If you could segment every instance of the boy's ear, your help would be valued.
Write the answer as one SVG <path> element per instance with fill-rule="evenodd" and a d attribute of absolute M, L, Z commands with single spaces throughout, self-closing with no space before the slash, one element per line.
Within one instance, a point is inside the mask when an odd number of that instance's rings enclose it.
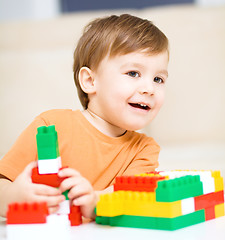
<path fill-rule="evenodd" d="M 93 73 L 91 69 L 87 67 L 82 67 L 79 72 L 79 81 L 81 88 L 85 93 L 90 94 L 95 93 L 95 85 L 93 75 Z"/>

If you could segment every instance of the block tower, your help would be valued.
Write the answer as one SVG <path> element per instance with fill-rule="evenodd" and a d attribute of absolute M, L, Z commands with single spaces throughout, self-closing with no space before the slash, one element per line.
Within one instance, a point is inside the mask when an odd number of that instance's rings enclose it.
<path fill-rule="evenodd" d="M 96 207 L 96 222 L 105 225 L 141 228 L 164 230 L 174 230 L 189 226 L 219 217 L 224 216 L 224 192 L 223 179 L 220 175 L 220 171 L 170 171 L 166 172 L 157 172 L 135 176 L 127 176 L 117 177 L 114 186 L 114 192 L 109 194 L 101 195 Z"/>
<path fill-rule="evenodd" d="M 43 126 L 38 128 L 36 137 L 37 145 L 38 163 L 38 167 L 34 168 L 32 172 L 32 179 L 33 183 L 39 183 L 48 185 L 54 187 L 59 187 L 64 178 L 60 178 L 58 175 L 59 170 L 62 168 L 61 159 L 59 152 L 58 135 L 55 129 L 55 125 L 47 126 Z M 57 214 L 68 214 L 68 216 L 72 226 L 79 225 L 81 224 L 81 217 L 80 208 L 71 204 L 67 195 L 68 191 L 63 193 L 67 199 L 62 203 L 61 202 L 60 208 Z"/>
<path fill-rule="evenodd" d="M 49 216 L 48 208 L 46 203 L 14 203 L 10 204 L 8 208 L 7 217 L 8 239 L 20 239 L 19 236 L 23 239 L 25 232 L 25 231 L 20 231 L 21 227 L 27 226 L 27 224 L 32 225 L 37 229 L 37 225 L 44 225 L 48 226 L 48 229 L 52 227 L 57 228 L 57 222 L 60 222 L 60 226 L 67 224 L 68 221 L 70 226 L 76 226 L 82 223 L 80 208 L 77 206 L 71 205 L 67 195 L 68 191 L 63 193 L 67 199 L 62 203 L 61 203 L 59 211 L 55 214 Z M 58 171 L 62 168 L 61 159 L 59 152 L 58 140 L 58 136 L 54 124 L 48 127 L 44 126 L 38 128 L 36 138 L 37 144 L 38 166 L 33 169 L 31 178 L 33 183 L 41 184 L 45 184 L 54 187 L 59 187 L 64 178 L 60 178 L 58 175 Z M 60 236 L 60 232 L 58 230 L 58 236 Z M 40 231 L 36 234 L 39 236 Z M 29 233 L 28 229 L 25 230 Z"/>

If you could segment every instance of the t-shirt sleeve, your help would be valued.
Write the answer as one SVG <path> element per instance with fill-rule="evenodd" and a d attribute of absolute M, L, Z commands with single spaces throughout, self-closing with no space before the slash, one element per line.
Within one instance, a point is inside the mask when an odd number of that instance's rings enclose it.
<path fill-rule="evenodd" d="M 132 161 L 124 172 L 123 175 L 132 175 L 144 173 L 152 171 L 156 171 L 155 170 L 158 166 L 159 165 L 158 160 L 160 150 L 160 146 L 157 144 L 153 138 L 148 138 L 144 145 L 139 152 L 138 152 L 133 161 Z"/>
<path fill-rule="evenodd" d="M 23 170 L 29 163 L 37 159 L 37 153 L 36 140 L 37 128 L 41 126 L 46 125 L 45 121 L 39 116 L 23 131 L 9 151 L 0 161 L 0 174 L 4 175 L 5 176 L 11 180 L 14 181 L 15 179 Z"/>

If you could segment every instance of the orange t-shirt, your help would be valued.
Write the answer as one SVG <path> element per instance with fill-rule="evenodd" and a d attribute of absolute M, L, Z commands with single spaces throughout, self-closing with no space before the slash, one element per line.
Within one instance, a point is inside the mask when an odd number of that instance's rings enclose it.
<path fill-rule="evenodd" d="M 36 135 L 38 127 L 43 126 L 55 125 L 58 134 L 59 150 L 62 161 L 62 166 L 68 166 L 77 170 L 91 182 L 95 190 L 102 190 L 112 184 L 116 176 L 127 175 L 132 175 L 154 170 L 158 165 L 158 156 L 160 148 L 153 139 L 143 134 L 131 131 L 127 131 L 124 135 L 114 138 L 103 134 L 93 126 L 88 121 L 79 110 L 75 111 L 69 110 L 50 110 L 39 115 L 24 131 L 19 137 L 8 153 L 0 161 L 0 173 L 13 180 L 20 174 L 28 163 L 37 159 Z"/>

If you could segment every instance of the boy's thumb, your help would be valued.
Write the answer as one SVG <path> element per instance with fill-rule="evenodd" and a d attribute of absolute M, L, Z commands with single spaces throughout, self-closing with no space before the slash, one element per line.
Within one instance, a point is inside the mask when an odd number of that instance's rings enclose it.
<path fill-rule="evenodd" d="M 32 169 L 35 167 L 37 167 L 37 161 L 32 161 L 34 162 L 29 163 L 25 168 L 23 172 L 24 174 L 30 177 L 32 173 Z"/>

